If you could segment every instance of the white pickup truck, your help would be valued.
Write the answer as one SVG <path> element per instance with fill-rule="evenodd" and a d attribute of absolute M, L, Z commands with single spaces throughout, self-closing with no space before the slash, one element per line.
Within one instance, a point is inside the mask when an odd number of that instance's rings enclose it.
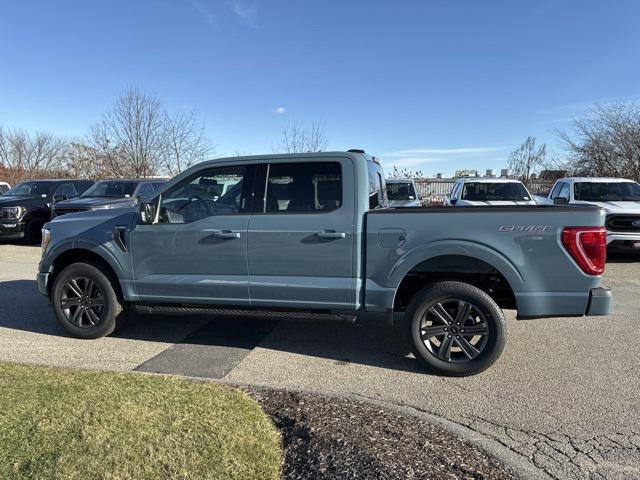
<path fill-rule="evenodd" d="M 536 197 L 539 204 L 588 204 L 600 206 L 606 210 L 607 243 L 609 247 L 620 249 L 640 251 L 640 184 L 632 180 L 617 178 L 570 177 L 559 179 L 553 186 L 548 197 Z"/>
<path fill-rule="evenodd" d="M 457 180 L 449 194 L 445 196 L 444 205 L 449 206 L 465 207 L 472 206 L 498 206 L 521 205 L 536 205 L 535 201 L 530 193 L 522 182 L 516 179 L 504 178 L 489 178 L 465 177 Z"/>

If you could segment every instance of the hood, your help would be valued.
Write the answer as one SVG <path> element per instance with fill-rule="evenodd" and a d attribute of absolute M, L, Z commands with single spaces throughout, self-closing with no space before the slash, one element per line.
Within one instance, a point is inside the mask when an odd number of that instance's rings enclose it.
<path fill-rule="evenodd" d="M 640 214 L 640 201 L 622 201 L 600 202 L 574 201 L 575 204 L 580 204 L 593 205 L 604 208 L 608 214 Z"/>
<path fill-rule="evenodd" d="M 125 206 L 115 209 L 107 209 L 89 210 L 67 214 L 55 217 L 50 221 L 48 225 L 54 225 L 71 222 L 78 223 L 86 222 L 88 224 L 102 221 L 113 217 L 117 217 L 130 212 L 137 214 L 137 209 L 132 206 Z"/>
<path fill-rule="evenodd" d="M 12 196 L 0 196 L 0 208 L 4 207 L 8 207 L 21 206 L 27 208 L 27 209 L 37 207 L 45 207 L 49 201 L 47 198 L 39 196 L 20 197 Z"/>
<path fill-rule="evenodd" d="M 137 201 L 135 197 L 121 198 L 93 197 L 78 197 L 75 198 L 55 203 L 54 208 L 67 208 L 88 209 L 100 207 L 107 205 L 112 205 L 116 208 L 123 208 L 134 205 Z"/>
<path fill-rule="evenodd" d="M 388 206 L 391 207 L 414 207 L 421 206 L 421 204 L 420 200 L 415 199 L 413 200 L 388 200 Z"/>
<path fill-rule="evenodd" d="M 475 201 L 463 200 L 462 203 L 466 205 L 473 206 L 501 206 L 522 205 L 537 205 L 536 201 L 532 200 L 514 201 Z"/>

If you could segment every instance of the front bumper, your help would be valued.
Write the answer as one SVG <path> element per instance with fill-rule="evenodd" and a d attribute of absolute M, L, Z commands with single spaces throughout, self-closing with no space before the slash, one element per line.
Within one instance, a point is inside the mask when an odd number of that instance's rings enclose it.
<path fill-rule="evenodd" d="M 585 314 L 587 316 L 597 316 L 608 315 L 610 312 L 612 304 L 612 296 L 610 288 L 599 287 L 601 288 L 597 288 L 591 289 L 589 296 L 589 300 Z"/>
<path fill-rule="evenodd" d="M 25 225 L 19 221 L 9 222 L 4 221 L 0 223 L 0 238 L 7 239 L 23 238 L 25 234 Z"/>
<path fill-rule="evenodd" d="M 635 242 L 640 244 L 640 233 L 637 232 L 633 233 L 619 233 L 607 232 L 607 245 L 610 246 L 627 245 L 631 248 L 640 248 L 640 247 L 634 247 Z"/>

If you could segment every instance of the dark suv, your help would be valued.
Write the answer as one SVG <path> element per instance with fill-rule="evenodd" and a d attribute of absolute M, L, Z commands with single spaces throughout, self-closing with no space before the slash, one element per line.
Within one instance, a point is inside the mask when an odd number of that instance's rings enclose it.
<path fill-rule="evenodd" d="M 13 239 L 24 238 L 31 243 L 37 243 L 40 239 L 42 226 L 51 219 L 51 206 L 56 202 L 79 196 L 94 183 L 88 180 L 43 180 L 23 181 L 0 196 L 0 239 Z"/>
<path fill-rule="evenodd" d="M 96 210 L 131 207 L 136 204 L 139 198 L 151 195 L 162 185 L 167 181 L 164 179 L 114 179 L 100 181 L 96 183 L 90 188 L 85 191 L 80 197 L 56 203 L 52 206 L 52 218 L 65 214 Z"/>

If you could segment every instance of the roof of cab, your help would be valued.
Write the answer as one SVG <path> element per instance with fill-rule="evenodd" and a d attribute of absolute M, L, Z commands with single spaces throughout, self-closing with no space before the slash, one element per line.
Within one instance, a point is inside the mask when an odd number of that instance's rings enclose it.
<path fill-rule="evenodd" d="M 207 160 L 196 165 L 200 166 L 210 164 L 227 163 L 241 161 L 249 161 L 257 163 L 265 163 L 274 160 L 299 159 L 302 158 L 341 158 L 350 157 L 356 159 L 363 159 L 371 161 L 371 157 L 369 155 L 361 153 L 344 151 L 331 151 L 327 152 L 296 153 L 276 154 L 253 155 L 245 156 L 241 156 L 225 157 Z"/>
<path fill-rule="evenodd" d="M 407 178 L 387 178 L 386 180 L 385 178 L 385 183 L 413 183 L 414 181 L 413 179 Z"/>
<path fill-rule="evenodd" d="M 558 180 L 559 183 L 561 181 L 571 183 L 582 182 L 605 183 L 637 183 L 632 180 L 628 179 L 611 177 L 566 177 Z"/>
<path fill-rule="evenodd" d="M 458 182 L 466 183 L 470 182 L 477 183 L 522 183 L 520 180 L 512 178 L 498 178 L 476 177 L 463 177 L 456 180 Z"/>

